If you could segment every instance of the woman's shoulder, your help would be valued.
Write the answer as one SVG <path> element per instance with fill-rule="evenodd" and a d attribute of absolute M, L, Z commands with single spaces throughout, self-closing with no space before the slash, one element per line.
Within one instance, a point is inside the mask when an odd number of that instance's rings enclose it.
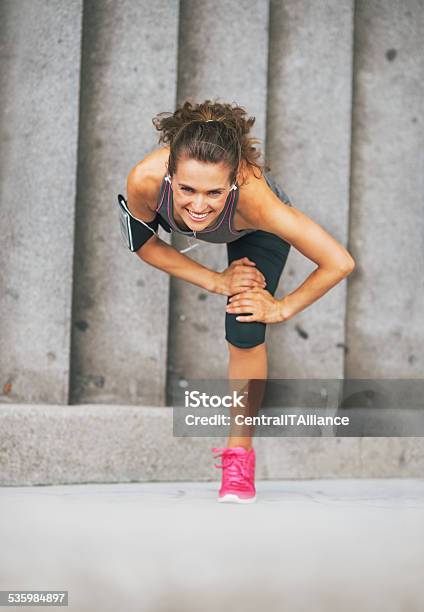
<path fill-rule="evenodd" d="M 128 175 L 128 179 L 149 205 L 155 211 L 163 178 L 167 171 L 167 164 L 169 156 L 169 147 L 162 147 L 154 149 L 150 152 L 133 167 Z"/>
<path fill-rule="evenodd" d="M 264 172 L 249 164 L 245 164 L 241 169 L 237 178 L 239 185 L 239 196 L 235 216 L 235 223 L 236 229 L 253 229 L 256 227 L 258 215 L 258 202 L 261 198 L 265 190 L 270 189 L 264 176 Z"/>

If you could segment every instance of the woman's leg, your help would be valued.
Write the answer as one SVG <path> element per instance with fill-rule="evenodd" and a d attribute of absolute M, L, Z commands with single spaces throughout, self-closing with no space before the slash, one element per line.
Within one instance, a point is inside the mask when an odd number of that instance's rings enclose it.
<path fill-rule="evenodd" d="M 247 399 L 244 403 L 247 408 L 233 407 L 230 409 L 232 420 L 227 446 L 232 447 L 241 446 L 248 450 L 252 447 L 253 426 L 238 426 L 234 425 L 234 419 L 237 413 L 250 416 L 254 416 L 258 413 L 263 397 L 268 370 L 266 344 L 264 342 L 252 348 L 240 348 L 228 342 L 229 356 L 228 377 L 231 392 L 236 391 L 241 395 L 244 391 L 248 391 Z"/>
<path fill-rule="evenodd" d="M 240 394 L 247 391 L 247 401 L 244 409 L 236 407 L 231 408 L 232 424 L 229 434 L 228 443 L 229 447 L 241 446 L 249 450 L 252 445 L 253 426 L 237 426 L 234 422 L 235 416 L 242 411 L 248 416 L 256 416 L 261 405 L 266 385 L 267 373 L 267 356 L 265 339 L 266 325 L 261 322 L 240 322 L 236 320 L 237 314 L 226 313 L 225 327 L 226 331 L 226 338 L 229 350 L 229 360 L 228 375 L 231 392 L 236 391 Z M 290 250 L 290 245 L 278 236 L 258 230 L 227 245 L 228 263 L 246 256 L 256 263 L 258 269 L 264 274 L 267 284 L 266 288 L 273 296 L 276 290 Z"/>

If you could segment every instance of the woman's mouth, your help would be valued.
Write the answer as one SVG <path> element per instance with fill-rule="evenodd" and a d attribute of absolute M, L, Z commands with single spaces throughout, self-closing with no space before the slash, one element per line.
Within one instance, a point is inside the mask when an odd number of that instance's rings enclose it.
<path fill-rule="evenodd" d="M 191 219 L 195 221 L 201 221 L 205 220 L 210 213 L 210 211 L 202 214 L 199 214 L 194 212 L 189 209 L 186 209 Z"/>

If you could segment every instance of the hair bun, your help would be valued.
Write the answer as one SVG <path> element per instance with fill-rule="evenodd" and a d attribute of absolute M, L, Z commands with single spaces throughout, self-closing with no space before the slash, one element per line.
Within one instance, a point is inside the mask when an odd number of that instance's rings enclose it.
<path fill-rule="evenodd" d="M 187 99 L 172 112 L 161 112 L 152 119 L 152 123 L 161 134 L 159 138 L 159 143 L 170 144 L 170 148 L 168 172 L 172 175 L 175 171 L 180 152 L 184 152 L 188 157 L 206 162 L 218 163 L 223 160 L 230 166 L 232 173 L 230 179 L 235 183 L 235 176 L 242 160 L 247 165 L 260 171 L 270 170 L 269 166 L 259 161 L 262 152 L 254 146 L 259 140 L 249 135 L 250 130 L 255 122 L 255 117 L 248 115 L 245 108 L 234 103 L 226 103 L 207 99 L 200 103 Z M 209 129 L 204 125 L 209 122 L 220 123 L 213 128 Z M 206 133 L 208 137 L 207 142 L 203 139 Z"/>

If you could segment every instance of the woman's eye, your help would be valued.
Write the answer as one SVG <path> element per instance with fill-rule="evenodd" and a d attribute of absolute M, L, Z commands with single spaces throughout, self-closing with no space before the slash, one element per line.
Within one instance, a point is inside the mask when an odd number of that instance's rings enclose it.
<path fill-rule="evenodd" d="M 189 192 L 193 191 L 192 188 L 186 187 L 182 187 L 180 188 L 184 191 L 188 191 Z M 221 195 L 221 192 L 217 191 L 211 191 L 210 194 L 215 195 Z"/>

